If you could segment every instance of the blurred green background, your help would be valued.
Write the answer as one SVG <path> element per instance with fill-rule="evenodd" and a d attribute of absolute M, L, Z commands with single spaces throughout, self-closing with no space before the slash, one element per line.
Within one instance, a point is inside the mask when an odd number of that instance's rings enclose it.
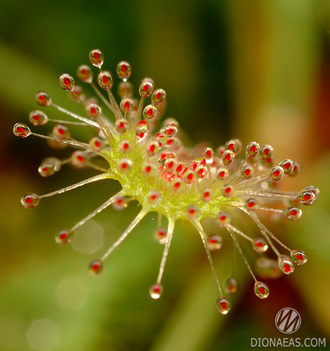
<path fill-rule="evenodd" d="M 250 338 L 283 337 L 274 326 L 274 315 L 283 307 L 292 306 L 300 312 L 303 324 L 294 337 L 325 338 L 330 342 L 330 244 L 329 231 L 330 215 L 330 2 L 318 0 L 260 0 L 104 1 L 72 0 L 44 1 L 0 0 L 0 100 L 2 113 L 0 147 L 1 169 L 1 229 L 0 350 L 151 350 L 155 351 L 244 350 L 250 348 Z M 68 151 L 51 151 L 42 140 L 20 140 L 12 135 L 12 126 L 16 121 L 27 122 L 30 110 L 35 109 L 34 94 L 39 90 L 49 91 L 57 103 L 70 109 L 79 109 L 58 86 L 58 76 L 65 72 L 74 74 L 79 64 L 88 62 L 88 51 L 97 47 L 104 51 L 106 68 L 113 70 L 119 60 L 126 58 L 133 66 L 132 82 L 136 85 L 143 76 L 151 76 L 168 94 L 167 116 L 175 116 L 194 142 L 208 141 L 214 148 L 234 136 L 246 143 L 252 140 L 273 145 L 279 160 L 290 156 L 302 164 L 302 175 L 284 185 L 295 191 L 312 184 L 321 188 L 321 197 L 313 207 L 306 208 L 300 221 L 286 226 L 266 224 L 290 246 L 307 252 L 309 261 L 291 276 L 267 282 L 271 290 L 270 298 L 261 301 L 253 295 L 253 282 L 237 256 L 234 275 L 240 280 L 240 290 L 233 300 L 233 309 L 227 317 L 217 314 L 214 305 L 217 293 L 199 237 L 189 225 L 178 224 L 164 277 L 165 295 L 158 301 L 150 301 L 148 288 L 155 281 L 163 247 L 152 239 L 156 224 L 155 215 L 149 215 L 106 263 L 104 272 L 99 277 L 91 277 L 86 270 L 89 260 L 100 256 L 134 217 L 138 210 L 135 202 L 124 212 L 105 211 L 79 233 L 80 241 L 69 247 L 58 247 L 52 238 L 57 230 L 70 227 L 97 207 L 119 188 L 109 180 L 43 202 L 33 211 L 25 210 L 19 203 L 20 196 L 28 192 L 45 193 L 88 177 L 96 173 L 64 167 L 60 173 L 49 179 L 38 178 L 37 168 L 42 158 L 55 154 L 62 158 Z M 214 255 L 221 282 L 228 274 L 230 242 L 226 237 L 223 248 Z M 256 255 L 248 251 L 249 261 L 255 260 Z M 78 128 L 75 137 L 85 137 Z"/>

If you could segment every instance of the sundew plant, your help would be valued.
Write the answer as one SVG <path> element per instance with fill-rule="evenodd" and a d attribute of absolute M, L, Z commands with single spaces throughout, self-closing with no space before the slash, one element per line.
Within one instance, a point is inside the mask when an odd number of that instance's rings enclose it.
<path fill-rule="evenodd" d="M 116 72 L 120 80 L 118 87 L 120 102 L 116 101 L 113 92 L 113 75 L 103 68 L 104 58 L 101 50 L 95 49 L 89 53 L 90 63 L 99 70 L 94 84 L 94 73 L 89 65 L 81 65 L 77 70 L 77 76 L 83 82 L 90 85 L 97 97 L 87 99 L 81 87 L 76 85 L 73 77 L 68 74 L 60 75 L 59 85 L 69 93 L 71 98 L 82 106 L 84 114 L 79 115 L 57 105 L 46 91 L 36 93 L 36 102 L 39 106 L 53 108 L 70 117 L 73 121 L 52 119 L 41 110 L 32 111 L 29 116 L 30 123 L 34 126 L 53 124 L 51 135 L 42 135 L 34 132 L 25 124 L 16 122 L 13 131 L 17 137 L 25 138 L 31 135 L 46 139 L 54 147 L 70 146 L 76 149 L 69 159 L 46 158 L 37 170 L 42 177 L 50 177 L 68 163 L 78 168 L 91 167 L 99 173 L 88 179 L 44 195 L 29 193 L 22 197 L 21 202 L 25 208 L 34 208 L 44 199 L 67 192 L 94 182 L 111 179 L 120 183 L 122 189 L 116 194 L 109 194 L 110 198 L 90 214 L 68 229 L 58 231 L 55 239 L 58 244 L 69 244 L 76 230 L 102 211 L 111 206 L 116 210 L 124 210 L 133 199 L 139 203 L 141 211 L 103 256 L 90 262 L 89 271 L 97 276 L 105 267 L 105 262 L 112 253 L 144 218 L 148 212 L 158 213 L 158 227 L 154 236 L 164 247 L 158 274 L 149 292 L 152 299 L 159 299 L 163 292 L 162 279 L 176 223 L 179 219 L 190 222 L 200 236 L 214 277 L 219 296 L 216 302 L 216 308 L 222 314 L 227 314 L 232 306 L 227 296 L 236 293 L 239 284 L 233 275 L 220 284 L 210 252 L 220 249 L 222 245 L 222 236 L 207 233 L 202 224 L 202 219 L 210 219 L 223 228 L 231 238 L 254 282 L 254 294 L 261 299 L 267 298 L 270 292 L 268 286 L 257 278 L 241 247 L 238 238 L 248 241 L 260 256 L 259 263 L 268 274 L 274 276 L 293 273 L 296 267 L 306 263 L 307 257 L 304 251 L 290 248 L 281 241 L 263 224 L 262 217 L 266 215 L 275 216 L 279 219 L 295 221 L 301 217 L 302 211 L 300 207 L 313 204 L 319 195 L 319 190 L 312 185 L 298 191 L 279 191 L 279 183 L 284 177 L 296 177 L 300 171 L 300 165 L 290 159 L 285 159 L 275 164 L 273 149 L 270 145 L 260 145 L 254 140 L 244 148 L 238 139 L 232 139 L 216 149 L 184 146 L 178 122 L 172 118 L 162 120 L 166 105 L 166 92 L 156 87 L 154 81 L 148 77 L 142 80 L 138 90 L 140 100 L 133 98 L 133 87 L 128 81 L 132 71 L 129 63 L 125 61 L 117 63 Z M 72 137 L 69 129 L 70 125 L 90 127 L 96 134 L 90 141 L 78 141 Z M 243 232 L 234 220 L 239 217 L 252 218 L 260 233 L 258 237 L 252 237 Z M 278 260 L 266 256 L 271 249 Z M 167 219 L 167 227 L 163 227 L 163 217 Z"/>

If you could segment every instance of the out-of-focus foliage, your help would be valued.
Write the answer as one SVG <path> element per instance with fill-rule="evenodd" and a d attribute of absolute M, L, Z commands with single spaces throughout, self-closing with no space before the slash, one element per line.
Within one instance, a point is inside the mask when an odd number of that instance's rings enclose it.
<path fill-rule="evenodd" d="M 329 271 L 330 267 L 329 209 L 330 139 L 330 7 L 328 1 L 309 0 L 163 1 L 56 1 L 50 2 L 14 0 L 0 3 L 0 100 L 2 113 L 0 146 L 1 176 L 1 229 L 0 350 L 28 350 L 32 348 L 61 350 L 127 350 L 182 351 L 248 349 L 251 337 L 282 337 L 273 325 L 274 316 L 281 307 L 292 306 L 300 312 L 304 322 L 296 337 L 330 337 Z M 79 111 L 58 86 L 58 76 L 63 72 L 74 73 L 79 64 L 88 62 L 88 51 L 96 46 L 102 49 L 106 59 L 105 66 L 112 71 L 119 60 L 127 59 L 133 66 L 132 81 L 136 86 L 144 76 L 151 76 L 168 94 L 168 116 L 176 116 L 193 143 L 206 140 L 215 147 L 234 135 L 246 142 L 252 140 L 273 145 L 279 159 L 291 156 L 303 165 L 302 175 L 287 186 L 298 190 L 311 183 L 321 189 L 320 199 L 313 207 L 306 209 L 300 222 L 279 227 L 275 225 L 271 228 L 291 246 L 306 251 L 310 261 L 291 276 L 268 282 L 272 295 L 265 301 L 260 301 L 252 294 L 252 282 L 237 256 L 235 268 L 241 286 L 229 316 L 218 315 L 214 307 L 216 290 L 199 237 L 189 225 L 182 225 L 176 230 L 164 279 L 165 293 L 160 301 L 151 301 L 147 293 L 156 276 L 162 249 L 152 238 L 156 223 L 155 216 L 149 215 L 106 263 L 104 272 L 96 278 L 89 276 L 86 267 L 90 260 L 101 255 L 127 225 L 138 209 L 133 202 L 125 212 L 115 213 L 110 209 L 94 219 L 102 232 L 103 244 L 96 252 L 85 254 L 68 247 L 57 247 L 52 237 L 57 230 L 71 226 L 99 205 L 119 188 L 109 180 L 44 202 L 34 211 L 23 210 L 18 200 L 25 192 L 45 193 L 88 177 L 94 173 L 66 168 L 51 179 L 39 179 L 37 169 L 41 159 L 52 154 L 42 140 L 16 140 L 10 130 L 15 121 L 27 122 L 28 112 L 35 108 L 34 95 L 37 90 L 48 90 L 59 104 Z M 214 257 L 221 281 L 228 275 L 231 242 L 226 238 L 223 248 Z M 78 128 L 74 134 L 83 139 L 84 135 Z"/>

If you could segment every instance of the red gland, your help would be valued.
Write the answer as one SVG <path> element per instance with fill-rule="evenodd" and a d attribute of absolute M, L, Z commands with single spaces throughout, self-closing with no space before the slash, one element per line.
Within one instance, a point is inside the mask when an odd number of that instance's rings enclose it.
<path fill-rule="evenodd" d="M 165 133 L 167 137 L 171 138 L 175 137 L 178 132 L 178 128 L 176 126 L 170 125 L 165 128 Z"/>
<path fill-rule="evenodd" d="M 229 301 L 225 298 L 223 297 L 219 297 L 216 302 L 216 307 L 219 313 L 223 314 L 224 315 L 228 314 L 229 310 L 230 312 L 231 305 Z"/>
<path fill-rule="evenodd" d="M 232 277 L 228 277 L 224 282 L 224 290 L 226 294 L 235 294 L 238 290 L 238 283 L 236 279 Z"/>
<path fill-rule="evenodd" d="M 285 174 L 290 174 L 293 170 L 294 166 L 294 162 L 292 160 L 288 159 L 281 161 L 279 165 L 280 166 L 283 168 Z"/>
<path fill-rule="evenodd" d="M 320 190 L 314 186 L 309 186 L 305 188 L 304 191 L 310 191 L 314 194 L 315 198 L 315 201 L 318 197 L 320 192 Z"/>
<path fill-rule="evenodd" d="M 268 297 L 270 292 L 269 288 L 265 283 L 258 281 L 256 281 L 254 287 L 254 289 L 255 295 L 261 299 L 264 299 Z"/>
<path fill-rule="evenodd" d="M 57 124 L 53 129 L 53 135 L 58 138 L 61 139 L 65 140 L 70 138 L 71 135 L 68 127 L 64 126 L 65 125 Z"/>
<path fill-rule="evenodd" d="M 158 89 L 154 91 L 151 98 L 152 102 L 152 104 L 156 106 L 160 104 L 165 100 L 166 96 L 166 92 L 162 89 Z"/>
<path fill-rule="evenodd" d="M 246 155 L 248 158 L 252 158 L 257 156 L 259 153 L 260 149 L 260 145 L 256 142 L 251 142 L 247 145 L 246 150 Z"/>
<path fill-rule="evenodd" d="M 103 262 L 100 260 L 94 260 L 90 262 L 89 266 L 89 270 L 91 274 L 96 275 L 100 273 L 103 269 Z"/>
<path fill-rule="evenodd" d="M 94 103 L 88 103 L 85 108 L 85 110 L 87 114 L 90 118 L 95 119 L 99 117 L 100 117 L 102 111 L 100 106 Z"/>
<path fill-rule="evenodd" d="M 267 251 L 269 246 L 264 238 L 254 238 L 252 242 L 252 246 L 255 251 L 259 253 L 263 253 Z"/>
<path fill-rule="evenodd" d="M 190 219 L 194 219 L 198 217 L 200 213 L 199 209 L 194 205 L 191 205 L 187 207 L 186 213 L 188 218 Z"/>
<path fill-rule="evenodd" d="M 177 163 L 176 159 L 172 158 L 167 158 L 164 164 L 164 166 L 165 170 L 169 172 L 173 172 L 175 169 L 177 165 Z"/>
<path fill-rule="evenodd" d="M 254 211 L 255 210 L 258 208 L 258 204 L 257 200 L 256 200 L 252 198 L 250 199 L 248 199 L 245 203 L 245 208 L 250 211 Z"/>
<path fill-rule="evenodd" d="M 132 70 L 131 72 L 131 67 L 129 63 L 125 61 L 118 62 L 116 70 L 118 77 L 124 81 L 125 81 L 130 77 Z"/>
<path fill-rule="evenodd" d="M 259 154 L 261 158 L 266 159 L 270 158 L 273 152 L 273 150 L 272 146 L 268 145 L 266 145 L 260 150 Z"/>
<path fill-rule="evenodd" d="M 126 132 L 129 127 L 129 124 L 127 120 L 122 118 L 121 119 L 117 119 L 115 125 L 116 130 L 120 133 L 121 133 L 121 134 Z"/>
<path fill-rule="evenodd" d="M 29 209 L 34 208 L 39 204 L 40 198 L 37 194 L 30 193 L 25 195 L 21 198 L 21 203 L 24 207 Z"/>
<path fill-rule="evenodd" d="M 239 154 L 242 148 L 242 144 L 240 140 L 236 139 L 232 139 L 228 141 L 227 141 L 225 145 L 225 147 L 226 149 L 231 151 L 234 152 L 235 155 Z"/>
<path fill-rule="evenodd" d="M 130 142 L 128 140 L 124 140 L 119 143 L 119 148 L 121 152 L 126 154 L 130 152 L 131 150 Z"/>
<path fill-rule="evenodd" d="M 195 180 L 196 176 L 195 178 L 195 173 L 192 171 L 188 171 L 185 173 L 184 180 L 186 184 L 192 184 Z"/>
<path fill-rule="evenodd" d="M 306 263 L 307 261 L 307 257 L 304 251 L 298 250 L 293 250 L 290 255 L 293 262 L 298 265 L 302 265 Z"/>
<path fill-rule="evenodd" d="M 219 250 L 222 246 L 222 242 L 223 240 L 221 236 L 217 235 L 210 235 L 207 242 L 208 249 L 213 251 L 215 250 Z"/>
<path fill-rule="evenodd" d="M 181 180 L 179 179 L 177 179 L 173 181 L 172 186 L 174 191 L 178 191 L 182 188 L 182 184 L 183 184 Z"/>
<path fill-rule="evenodd" d="M 280 269 L 283 273 L 287 275 L 293 273 L 294 271 L 294 265 L 290 258 L 288 256 L 284 255 L 280 255 L 278 258 L 278 265 Z"/>
<path fill-rule="evenodd" d="M 120 171 L 126 173 L 127 171 L 128 173 L 131 168 L 133 164 L 131 160 L 124 158 L 126 159 L 122 159 L 118 161 L 118 167 Z"/>
<path fill-rule="evenodd" d="M 146 139 L 148 137 L 149 133 L 148 131 L 141 131 L 143 132 L 136 133 L 137 138 L 137 142 L 139 143 Z"/>
<path fill-rule="evenodd" d="M 139 93 L 142 98 L 146 98 L 150 97 L 154 89 L 154 87 L 152 83 L 148 81 L 143 81 L 140 86 L 139 89 Z"/>
<path fill-rule="evenodd" d="M 196 173 L 198 179 L 200 179 L 204 178 L 207 174 L 207 168 L 201 165 L 199 166 L 195 169 L 195 173 Z"/>
<path fill-rule="evenodd" d="M 82 65 L 80 66 L 79 66 L 76 72 L 77 75 L 79 79 L 83 82 L 87 83 L 91 83 L 93 79 L 93 75 L 92 71 L 90 67 L 86 65 Z"/>
<path fill-rule="evenodd" d="M 46 114 L 44 112 L 37 110 L 33 111 L 29 114 L 29 120 L 33 125 L 38 126 L 44 125 L 48 122 L 48 118 Z"/>
<path fill-rule="evenodd" d="M 303 191 L 298 194 L 297 199 L 300 203 L 300 204 L 305 205 L 309 205 L 313 204 L 315 200 L 315 196 L 313 192 L 311 191 Z"/>
<path fill-rule="evenodd" d="M 104 60 L 103 53 L 98 49 L 93 49 L 89 54 L 90 62 L 91 62 L 93 66 L 100 68 L 101 68 L 102 64 L 103 66 Z"/>
<path fill-rule="evenodd" d="M 71 157 L 71 161 L 72 165 L 78 168 L 83 168 L 87 166 L 89 161 L 89 157 L 87 153 L 83 151 L 76 151 L 72 153 Z"/>
<path fill-rule="evenodd" d="M 151 120 L 155 118 L 157 113 L 157 108 L 155 106 L 151 105 L 148 105 L 144 108 L 143 113 L 143 117 L 147 120 Z"/>
<path fill-rule="evenodd" d="M 59 78 L 59 83 L 61 87 L 61 88 L 67 91 L 73 91 L 75 86 L 75 82 L 72 76 L 68 74 L 62 74 Z"/>
<path fill-rule="evenodd" d="M 221 192 L 224 197 L 232 197 L 234 192 L 234 189 L 232 185 L 227 185 L 229 184 L 225 185 L 221 188 Z"/>
<path fill-rule="evenodd" d="M 275 181 L 279 181 L 283 178 L 284 174 L 284 171 L 282 167 L 280 166 L 275 166 L 271 171 L 269 174 L 269 179 Z"/>
<path fill-rule="evenodd" d="M 13 128 L 13 132 L 15 136 L 22 138 L 24 138 L 28 137 L 31 133 L 31 132 L 30 128 L 26 125 L 22 123 L 16 123 Z"/>
<path fill-rule="evenodd" d="M 228 178 L 229 174 L 228 170 L 224 168 L 220 168 L 219 170 L 218 168 L 217 175 L 217 179 L 221 180 L 222 181 L 223 181 Z"/>
<path fill-rule="evenodd" d="M 89 144 L 92 150 L 97 152 L 102 150 L 104 148 L 105 144 L 104 140 L 98 137 L 93 137 L 89 142 Z"/>
<path fill-rule="evenodd" d="M 158 204 L 162 199 L 161 194 L 160 192 L 155 190 L 151 190 L 147 195 L 147 201 L 151 204 Z"/>
<path fill-rule="evenodd" d="M 70 243 L 72 238 L 72 232 L 71 232 L 68 230 L 61 230 L 56 234 L 55 239 L 56 243 L 60 245 L 64 245 Z"/>
<path fill-rule="evenodd" d="M 206 160 L 209 161 L 211 161 L 207 163 L 212 163 L 214 155 L 214 151 L 213 149 L 208 147 L 204 149 L 203 154 Z"/>
<path fill-rule="evenodd" d="M 151 163 L 146 163 L 146 164 L 142 166 L 142 172 L 147 176 L 148 176 L 152 175 L 155 171 L 156 170 L 154 165 Z"/>
<path fill-rule="evenodd" d="M 203 201 L 208 202 L 212 200 L 212 194 L 210 189 L 207 189 L 203 191 L 202 197 Z"/>
<path fill-rule="evenodd" d="M 154 234 L 154 236 L 155 240 L 161 244 L 164 244 L 166 241 L 167 234 L 167 230 L 164 228 L 157 228 L 157 229 Z"/>
<path fill-rule="evenodd" d="M 225 211 L 221 211 L 221 213 L 220 211 L 216 217 L 216 221 L 217 219 L 218 224 L 223 225 L 229 224 L 231 220 L 231 217 L 229 213 Z"/>
<path fill-rule="evenodd" d="M 158 143 L 153 141 L 151 142 L 147 145 L 147 152 L 149 156 L 153 156 L 154 155 L 158 152 L 160 148 Z"/>
<path fill-rule="evenodd" d="M 55 172 L 59 171 L 61 167 L 61 162 L 59 159 L 51 157 L 44 160 L 38 168 L 38 170 L 39 174 L 43 177 L 48 177 L 52 176 Z"/>
<path fill-rule="evenodd" d="M 234 160 L 235 159 L 235 155 L 233 151 L 229 150 L 228 150 L 224 151 L 224 152 L 222 156 L 222 160 L 223 164 L 227 166 L 227 165 L 231 164 Z"/>
<path fill-rule="evenodd" d="M 124 196 L 120 195 L 116 196 L 115 200 L 112 206 L 113 206 L 114 209 L 118 211 L 124 210 L 127 206 L 127 200 Z"/>
<path fill-rule="evenodd" d="M 120 104 L 120 108 L 123 113 L 128 113 L 132 111 L 133 109 L 133 100 L 131 99 L 126 98 L 122 100 Z"/>
<path fill-rule="evenodd" d="M 163 288 L 160 284 L 156 284 L 152 286 L 149 290 L 149 294 L 152 299 L 156 299 L 155 300 L 160 298 L 163 292 Z"/>
<path fill-rule="evenodd" d="M 47 92 L 41 91 L 36 94 L 35 99 L 36 103 L 41 106 L 47 106 L 51 105 L 52 101 L 52 100 L 50 96 Z"/>
<path fill-rule="evenodd" d="M 252 178 L 252 177 L 254 173 L 254 168 L 252 166 L 248 165 L 246 166 L 244 166 L 241 171 L 241 174 L 243 178 L 248 179 Z"/>
<path fill-rule="evenodd" d="M 298 208 L 294 207 L 290 207 L 290 208 L 284 210 L 284 214 L 288 219 L 293 221 L 297 220 L 301 217 L 302 213 L 302 211 Z"/>
<path fill-rule="evenodd" d="M 111 89 L 113 84 L 113 80 L 110 72 L 106 71 L 103 71 L 99 73 L 97 81 L 98 81 L 98 85 L 103 89 L 105 90 L 109 90 Z"/>
<path fill-rule="evenodd" d="M 187 168 L 185 164 L 181 162 L 179 162 L 175 170 L 176 174 L 180 175 L 181 174 L 185 171 L 184 170 L 188 169 Z"/>

